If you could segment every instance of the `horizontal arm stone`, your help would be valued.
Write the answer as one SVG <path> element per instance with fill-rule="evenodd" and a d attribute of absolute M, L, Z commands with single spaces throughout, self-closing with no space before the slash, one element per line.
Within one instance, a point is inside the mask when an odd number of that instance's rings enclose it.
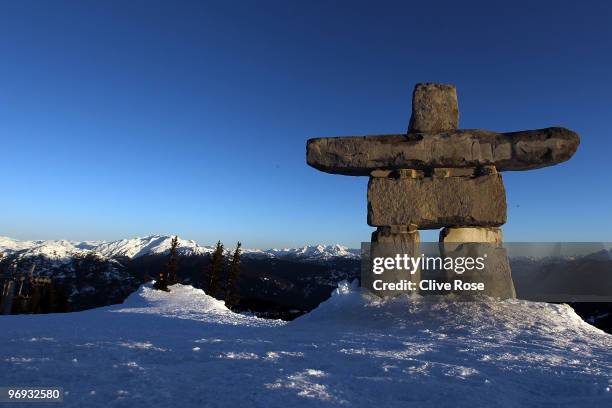
<path fill-rule="evenodd" d="M 521 170 L 529 170 L 554 165 L 568 160 L 575 153 L 580 141 L 579 136 L 573 131 L 559 127 L 552 127 L 543 129 L 504 133 L 474 129 L 463 129 L 432 133 L 413 133 L 398 135 L 390 135 L 351 137 L 314 138 L 307 141 L 307 161 L 309 165 L 319 170 L 330 173 L 359 176 L 369 175 L 373 169 L 425 169 L 438 167 L 459 168 L 495 165 L 498 171 Z"/>

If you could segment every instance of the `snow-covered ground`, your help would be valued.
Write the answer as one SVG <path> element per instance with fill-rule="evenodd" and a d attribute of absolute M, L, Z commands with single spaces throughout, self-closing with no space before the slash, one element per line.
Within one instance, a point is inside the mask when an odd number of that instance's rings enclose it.
<path fill-rule="evenodd" d="M 568 306 L 514 301 L 471 303 L 436 302 L 416 297 L 383 301 L 362 296 L 359 291 L 343 283 L 331 298 L 309 314 L 289 323 L 235 314 L 218 301 L 189 286 L 175 285 L 172 293 L 156 292 L 146 285 L 120 305 L 71 314 L 55 315 L 0 316 L 0 385 L 61 385 L 67 393 L 63 406 L 78 407 L 291 407 L 295 406 L 440 407 L 612 406 L 612 337 L 584 322 Z"/>

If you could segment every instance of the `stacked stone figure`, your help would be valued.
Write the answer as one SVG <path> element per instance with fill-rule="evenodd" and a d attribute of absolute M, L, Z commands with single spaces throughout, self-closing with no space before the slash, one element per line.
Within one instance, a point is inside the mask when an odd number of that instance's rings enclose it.
<path fill-rule="evenodd" d="M 419 229 L 442 229 L 439 239 L 445 251 L 466 251 L 449 243 L 487 243 L 497 248 L 501 248 L 502 236 L 499 227 L 506 222 L 507 213 L 505 191 L 500 171 L 531 170 L 567 161 L 579 146 L 579 136 L 574 132 L 560 127 L 505 133 L 474 129 L 458 129 L 459 115 L 456 88 L 450 85 L 426 83 L 416 85 L 413 93 L 411 117 L 407 134 L 352 137 L 314 138 L 307 142 L 307 161 L 310 166 L 328 173 L 370 177 L 368 188 L 368 224 L 378 228 L 372 235 L 372 257 L 383 246 L 382 252 L 418 253 Z M 479 278 L 488 284 L 486 294 L 506 298 L 516 297 L 505 252 L 491 261 L 495 264 L 495 274 Z M 416 273 L 411 280 L 420 279 Z"/>

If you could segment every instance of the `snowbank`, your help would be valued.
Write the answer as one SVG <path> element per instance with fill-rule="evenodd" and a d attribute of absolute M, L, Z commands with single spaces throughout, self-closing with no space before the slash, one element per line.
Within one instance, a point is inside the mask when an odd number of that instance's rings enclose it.
<path fill-rule="evenodd" d="M 542 335 L 563 333 L 588 338 L 595 336 L 612 341 L 612 336 L 587 323 L 568 305 L 526 301 L 513 299 L 501 301 L 486 297 L 480 302 L 453 301 L 451 297 L 425 297 L 417 295 L 408 295 L 387 299 L 362 293 L 356 281 L 352 283 L 340 282 L 338 288 L 334 290 L 330 299 L 308 314 L 295 321 L 300 324 L 358 325 L 364 328 L 391 328 L 399 326 L 407 330 L 422 326 L 431 326 L 440 330 L 449 330 L 453 328 L 468 328 L 474 333 L 493 331 L 508 333 L 528 333 Z"/>
<path fill-rule="evenodd" d="M 264 319 L 253 316 L 244 315 L 233 312 L 225 306 L 224 302 L 209 296 L 202 290 L 189 285 L 176 284 L 169 287 L 170 293 L 153 289 L 151 282 L 142 286 L 125 300 L 123 304 L 109 307 L 109 312 L 126 313 L 140 313 L 168 317 L 220 324 L 227 324 L 247 326 L 261 326 L 268 327 L 280 325 L 282 321 Z"/>
<path fill-rule="evenodd" d="M 175 285 L 170 293 L 157 292 L 144 285 L 122 305 L 65 315 L 0 316 L 0 371 L 3 384 L 39 384 L 63 386 L 67 393 L 63 406 L 154 407 L 168 406 L 199 407 L 259 406 L 264 407 L 313 406 L 418 407 L 610 406 L 612 399 L 612 337 L 584 323 L 569 307 L 517 301 L 464 303 L 409 297 L 385 300 L 363 296 L 357 288 L 343 282 L 328 301 L 309 314 L 289 323 L 269 321 L 232 313 L 218 301 L 189 286 Z"/>

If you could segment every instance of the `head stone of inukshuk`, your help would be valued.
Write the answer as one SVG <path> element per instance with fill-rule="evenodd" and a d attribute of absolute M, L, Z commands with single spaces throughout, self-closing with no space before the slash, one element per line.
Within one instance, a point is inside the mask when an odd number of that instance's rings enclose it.
<path fill-rule="evenodd" d="M 473 274 L 469 279 L 485 283 L 485 290 L 482 294 L 503 298 L 512 298 L 516 296 L 505 251 L 501 245 L 502 237 L 499 227 L 506 222 L 507 212 L 505 190 L 500 172 L 537 169 L 566 161 L 573 155 L 579 144 L 579 136 L 573 131 L 559 127 L 505 133 L 476 129 L 458 129 L 459 117 L 456 89 L 452 85 L 424 83 L 415 85 L 412 100 L 412 113 L 407 134 L 345 137 L 314 138 L 307 141 L 307 161 L 310 166 L 328 173 L 356 176 L 369 176 L 367 221 L 370 226 L 377 227 L 371 238 L 371 258 L 399 254 L 420 254 L 419 229 L 441 229 L 440 243 L 442 256 L 472 256 L 474 251 L 488 251 L 487 267 L 481 276 Z M 420 272 L 409 274 L 396 270 L 397 278 L 419 282 Z M 396 291 L 384 291 L 381 295 L 395 295 Z M 466 243 L 480 243 L 484 245 L 471 246 Z"/>

